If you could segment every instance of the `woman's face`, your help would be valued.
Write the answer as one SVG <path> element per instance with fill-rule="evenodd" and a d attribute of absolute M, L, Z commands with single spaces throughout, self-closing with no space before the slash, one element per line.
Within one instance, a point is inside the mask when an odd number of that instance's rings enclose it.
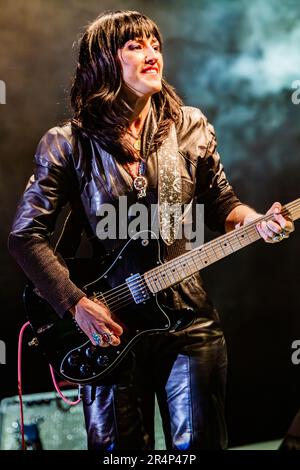
<path fill-rule="evenodd" d="M 122 75 L 124 83 L 136 94 L 139 96 L 149 96 L 160 91 L 162 85 L 161 81 L 162 77 L 163 63 L 162 55 L 160 49 L 160 45 L 158 41 L 154 36 L 150 38 L 137 38 L 127 41 L 123 47 L 124 48 L 118 50 L 118 55 L 122 68 Z"/>

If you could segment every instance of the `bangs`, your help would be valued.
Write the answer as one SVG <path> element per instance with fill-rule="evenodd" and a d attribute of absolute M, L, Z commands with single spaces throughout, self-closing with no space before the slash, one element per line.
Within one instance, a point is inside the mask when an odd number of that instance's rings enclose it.
<path fill-rule="evenodd" d="M 126 42 L 133 39 L 147 37 L 145 38 L 155 37 L 159 42 L 162 48 L 162 37 L 156 24 L 149 18 L 136 11 L 116 11 L 114 12 L 108 12 L 102 20 L 102 26 L 105 26 L 106 38 L 115 51 L 123 47 Z"/>
<path fill-rule="evenodd" d="M 149 39 L 150 37 L 154 36 L 159 42 L 162 47 L 162 39 L 158 29 L 154 22 L 145 16 L 138 13 L 132 12 L 130 16 L 124 15 L 121 21 L 118 26 L 118 31 L 116 39 L 116 44 L 118 48 L 122 48 L 127 41 L 137 38 L 141 38 L 145 37 Z"/>

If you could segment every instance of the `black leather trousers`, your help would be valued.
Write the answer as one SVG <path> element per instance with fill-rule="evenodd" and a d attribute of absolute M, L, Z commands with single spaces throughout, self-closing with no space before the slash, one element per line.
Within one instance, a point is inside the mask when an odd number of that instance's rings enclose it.
<path fill-rule="evenodd" d="M 126 450 L 148 450 L 155 449 L 154 432 L 154 406 L 156 393 L 162 418 L 167 450 L 175 449 L 179 451 L 209 449 L 225 449 L 227 444 L 227 437 L 224 419 L 224 400 L 227 362 L 225 342 L 221 330 L 213 330 L 198 320 L 193 325 L 179 332 L 144 336 L 116 370 L 101 386 L 90 385 L 84 386 L 84 411 L 88 436 L 88 448 L 103 451 Z"/>

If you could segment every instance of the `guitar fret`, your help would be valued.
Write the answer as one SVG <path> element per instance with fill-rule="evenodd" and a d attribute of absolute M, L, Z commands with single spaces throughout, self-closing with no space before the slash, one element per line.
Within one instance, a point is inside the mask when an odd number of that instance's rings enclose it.
<path fill-rule="evenodd" d="M 233 252 L 232 251 L 232 250 L 229 244 L 228 243 L 227 241 L 226 243 L 224 243 L 222 244 L 222 248 L 224 252 L 225 255 L 227 255 Z"/>
<path fill-rule="evenodd" d="M 181 263 L 176 261 L 176 268 L 177 278 L 182 278 L 183 275 L 184 277 L 184 271 L 181 265 Z"/>
<path fill-rule="evenodd" d="M 196 263 L 195 259 L 194 259 L 196 254 L 192 256 L 191 259 L 191 260 L 194 265 L 194 266 L 196 269 L 197 270 L 199 264 L 197 263 Z"/>
<path fill-rule="evenodd" d="M 159 281 L 163 284 L 163 288 L 167 288 L 169 284 L 168 283 L 166 279 L 166 275 L 165 272 L 160 273 L 159 271 L 159 273 L 161 278 L 161 281 Z M 160 266 L 160 270 L 162 269 Z"/>
<path fill-rule="evenodd" d="M 217 250 L 217 246 L 216 249 L 212 246 L 212 249 L 213 255 L 216 261 L 217 260 L 219 259 L 218 252 L 215 250 Z"/>
<path fill-rule="evenodd" d="M 173 279 L 171 279 L 170 274 L 173 274 L 171 273 L 170 273 L 170 269 L 167 267 L 164 272 L 167 277 L 169 280 L 169 282 L 170 280 L 172 285 L 174 281 L 174 277 Z"/>
<path fill-rule="evenodd" d="M 175 273 L 175 268 L 172 268 L 170 265 L 169 271 L 170 275 L 169 277 L 171 276 L 172 283 L 176 283 L 177 282 L 176 280 L 177 278 L 175 276 L 174 271 Z"/>
<path fill-rule="evenodd" d="M 213 256 L 217 261 L 218 258 L 217 253 L 213 246 L 212 247 Z"/>
<path fill-rule="evenodd" d="M 210 264 L 210 259 L 209 252 L 210 248 L 208 246 L 203 252 L 205 256 L 204 265 L 205 266 L 209 264 Z"/>
<path fill-rule="evenodd" d="M 222 248 L 219 244 L 215 247 L 212 247 L 213 252 L 216 259 L 219 259 L 223 257 L 223 252 Z"/>
<path fill-rule="evenodd" d="M 184 273 L 185 273 L 185 277 L 187 277 L 188 274 L 186 269 L 187 263 L 185 259 L 183 262 L 180 262 L 181 267 Z"/>
<path fill-rule="evenodd" d="M 179 264 L 175 258 L 173 261 L 172 259 L 172 267 L 173 265 L 172 271 L 174 274 L 172 274 L 175 282 L 177 282 L 177 279 L 181 277 L 183 273 L 182 268 L 180 264 L 180 262 Z M 181 268 L 181 270 L 180 272 L 178 268 Z M 175 277 L 175 275 L 176 274 L 177 277 Z"/>
<path fill-rule="evenodd" d="M 176 264 L 176 268 L 178 275 L 178 279 L 183 279 L 185 274 L 185 272 L 182 266 L 180 261 L 176 260 L 175 262 Z"/>
<path fill-rule="evenodd" d="M 175 263 L 176 262 L 172 263 L 172 267 L 170 267 L 172 277 L 173 281 L 173 282 L 177 282 L 177 277 L 178 279 L 179 274 L 177 270 L 177 267 Z"/>
<path fill-rule="evenodd" d="M 241 234 L 239 238 L 239 241 L 242 247 L 246 246 L 248 243 L 248 242 L 245 237 L 244 234 Z"/>
<path fill-rule="evenodd" d="M 260 238 L 260 237 L 255 228 L 256 227 L 249 227 L 246 231 L 249 241 L 249 243 L 251 243 L 256 240 Z"/>
<path fill-rule="evenodd" d="M 228 244 L 231 250 L 231 254 L 232 253 L 235 251 L 233 247 L 231 242 L 232 240 L 228 238 Z"/>
<path fill-rule="evenodd" d="M 236 236 L 234 237 L 233 238 L 231 245 L 232 246 L 234 247 L 234 251 L 235 250 L 239 249 L 242 245 L 240 244 L 239 240 Z"/>
<path fill-rule="evenodd" d="M 152 288 L 152 292 L 158 292 L 161 290 L 163 290 L 163 286 L 161 284 L 160 279 L 158 275 L 158 273 L 152 274 L 151 271 L 144 275 L 145 279 L 147 282 L 150 281 L 150 285 L 151 286 L 147 285 Z"/>
<path fill-rule="evenodd" d="M 249 230 L 247 230 L 249 229 L 245 230 L 245 232 L 248 238 L 248 241 L 251 242 L 251 238 L 249 234 Z"/>

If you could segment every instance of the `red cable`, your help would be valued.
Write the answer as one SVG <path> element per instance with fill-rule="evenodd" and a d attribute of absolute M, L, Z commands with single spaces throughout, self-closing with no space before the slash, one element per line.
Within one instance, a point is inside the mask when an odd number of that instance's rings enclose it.
<path fill-rule="evenodd" d="M 20 422 L 21 432 L 22 446 L 22 450 L 26 450 L 24 431 L 24 417 L 23 410 L 22 389 L 21 364 L 22 354 L 22 342 L 24 330 L 30 325 L 29 321 L 22 326 L 19 334 L 18 345 L 18 367 L 17 365 L 18 373 L 18 391 L 20 407 Z"/>
<path fill-rule="evenodd" d="M 18 340 L 18 362 L 17 366 L 18 378 L 18 392 L 20 408 L 20 425 L 22 445 L 22 450 L 26 450 L 25 438 L 24 431 L 24 414 L 23 410 L 22 387 L 22 344 L 24 331 L 30 324 L 29 320 L 21 327 Z M 54 386 L 57 392 L 64 402 L 72 406 L 77 405 L 81 400 L 81 398 L 73 402 L 69 400 L 64 396 L 59 388 L 55 378 L 54 371 L 51 365 L 49 364 L 51 374 Z"/>
<path fill-rule="evenodd" d="M 58 384 L 57 384 L 55 376 L 54 371 L 51 365 L 49 364 L 50 371 L 52 378 L 53 383 L 56 390 L 58 394 L 62 399 L 64 402 L 72 406 L 74 406 L 80 403 L 81 399 L 81 398 L 75 401 L 71 401 L 69 400 L 64 396 L 59 388 Z"/>

